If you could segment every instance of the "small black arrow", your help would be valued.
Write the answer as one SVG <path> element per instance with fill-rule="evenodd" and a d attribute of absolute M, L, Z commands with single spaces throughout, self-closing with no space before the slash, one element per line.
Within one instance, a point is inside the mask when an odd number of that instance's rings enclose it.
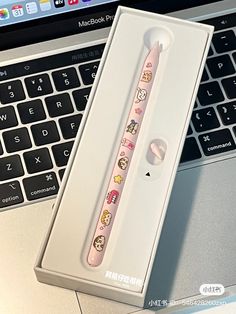
<path fill-rule="evenodd" d="M 146 176 L 150 177 L 151 176 L 149 171 L 148 173 L 147 171 Z"/>

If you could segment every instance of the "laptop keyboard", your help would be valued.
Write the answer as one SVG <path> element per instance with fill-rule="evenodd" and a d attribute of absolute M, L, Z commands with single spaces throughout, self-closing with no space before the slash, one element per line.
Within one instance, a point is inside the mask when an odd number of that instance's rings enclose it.
<path fill-rule="evenodd" d="M 186 167 L 204 161 L 212 161 L 212 159 L 219 156 L 235 152 L 236 147 L 235 143 L 236 139 L 236 13 L 203 21 L 203 23 L 209 24 L 215 26 L 215 33 L 214 33 L 205 68 L 203 74 L 191 120 L 187 136 L 181 158 L 181 165 Z"/>
<path fill-rule="evenodd" d="M 0 152 L 0 208 L 3 208 L 55 196 L 58 191 L 68 160 L 83 114 L 105 44 L 98 45 L 73 51 L 7 66 L 0 70 Z"/>
<path fill-rule="evenodd" d="M 0 69 L 0 194 L 0 205 L 2 209 L 56 196 L 83 114 L 105 44 L 90 47 L 7 66 Z M 212 19 L 204 22 L 215 26 L 215 31 L 192 116 L 181 159 L 181 164 L 187 166 L 200 161 L 212 159 L 215 155 L 225 154 L 236 149 L 236 14 L 231 14 L 226 16 Z"/>

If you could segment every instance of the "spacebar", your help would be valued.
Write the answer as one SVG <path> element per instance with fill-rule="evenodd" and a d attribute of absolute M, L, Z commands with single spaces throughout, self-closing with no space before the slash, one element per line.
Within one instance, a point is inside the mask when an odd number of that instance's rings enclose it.
<path fill-rule="evenodd" d="M 24 179 L 23 182 L 27 198 L 29 201 L 41 198 L 46 197 L 57 194 L 59 187 L 55 172 L 50 172 L 40 175 L 39 175 Z"/>

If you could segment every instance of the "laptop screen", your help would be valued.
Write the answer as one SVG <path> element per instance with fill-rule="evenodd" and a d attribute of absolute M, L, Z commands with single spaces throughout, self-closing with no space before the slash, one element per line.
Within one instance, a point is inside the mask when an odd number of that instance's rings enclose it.
<path fill-rule="evenodd" d="M 28 21 L 47 17 L 63 13 L 86 9 L 111 2 L 117 1 L 119 0 L 40 0 L 36 1 L 30 0 L 1 0 L 0 3 L 1 6 L 0 11 L 0 26 L 4 26 L 19 23 L 24 21 Z"/>
<path fill-rule="evenodd" d="M 118 5 L 122 5 L 159 13 L 166 13 L 222 0 L 181 0 L 177 1 L 169 0 L 0 0 L 0 31 L 1 35 L 0 50 L 4 50 L 30 44 L 84 32 L 106 27 L 111 25 Z"/>

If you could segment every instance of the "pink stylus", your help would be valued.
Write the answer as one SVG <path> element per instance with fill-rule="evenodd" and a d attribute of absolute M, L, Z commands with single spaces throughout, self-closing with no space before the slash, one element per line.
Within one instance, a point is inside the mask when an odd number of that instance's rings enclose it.
<path fill-rule="evenodd" d="M 99 218 L 89 251 L 87 261 L 89 265 L 95 267 L 101 264 L 105 254 L 106 248 L 112 228 L 125 182 L 129 167 L 132 158 L 139 132 L 143 119 L 146 107 L 147 107 L 149 97 L 153 84 L 156 71 L 158 66 L 161 49 L 161 45 L 158 41 L 149 52 L 144 62 L 136 92 L 128 118 L 119 149 L 108 187 L 105 199 L 103 203 Z"/>

